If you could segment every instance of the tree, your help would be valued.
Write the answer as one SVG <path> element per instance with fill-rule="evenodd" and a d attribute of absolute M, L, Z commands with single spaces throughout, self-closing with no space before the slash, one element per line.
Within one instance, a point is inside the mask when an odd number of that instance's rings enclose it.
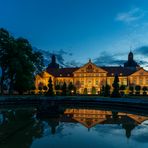
<path fill-rule="evenodd" d="M 94 87 L 92 87 L 92 94 L 96 94 L 96 88 Z"/>
<path fill-rule="evenodd" d="M 71 81 L 68 86 L 68 91 L 70 95 L 74 94 L 76 89 L 75 88 L 75 87 Z"/>
<path fill-rule="evenodd" d="M 105 86 L 103 84 L 100 91 L 100 95 L 103 96 L 104 96 L 105 92 Z"/>
<path fill-rule="evenodd" d="M 38 74 L 38 73 L 42 72 L 44 65 L 44 59 L 42 53 L 38 51 L 33 51 L 33 54 L 31 55 L 32 57 L 32 61 L 34 64 L 33 63 L 34 69 L 34 75 Z"/>
<path fill-rule="evenodd" d="M 113 88 L 112 97 L 116 97 L 114 98 L 120 97 L 119 88 L 119 80 L 118 75 L 115 75 L 113 85 L 112 83 Z"/>
<path fill-rule="evenodd" d="M 84 88 L 84 95 L 87 95 L 88 93 L 87 88 Z"/>
<path fill-rule="evenodd" d="M 43 57 L 41 53 L 39 52 L 34 52 L 31 45 L 27 39 L 21 38 L 16 39 L 11 36 L 8 31 L 4 30 L 5 29 L 0 29 L 0 64 L 2 71 L 1 87 L 3 90 L 3 86 L 4 80 L 9 80 L 8 89 L 9 87 L 9 94 L 13 94 L 12 93 L 14 90 L 19 92 L 21 94 L 25 91 L 30 91 L 33 86 L 34 88 L 34 77 L 37 72 L 41 71 L 41 67 L 43 67 Z"/>
<path fill-rule="evenodd" d="M 16 46 L 15 51 L 17 52 L 14 57 L 13 59 L 13 57 L 9 60 L 11 60 L 11 65 L 9 69 L 10 78 L 12 85 L 11 87 L 10 85 L 10 90 L 12 90 L 14 89 L 20 93 L 18 94 L 21 94 L 26 91 L 31 90 L 34 84 L 34 78 L 35 66 L 34 68 L 35 63 L 32 61 L 34 60 L 33 58 L 34 52 L 33 54 L 32 48 L 28 40 L 27 40 L 23 38 L 20 38 L 16 39 Z"/>
<path fill-rule="evenodd" d="M 148 88 L 145 86 L 141 89 L 143 90 L 143 95 L 146 95 L 147 93 Z"/>
<path fill-rule="evenodd" d="M 47 95 L 49 96 L 53 96 L 54 94 L 52 81 L 51 76 L 48 81 L 48 88 Z"/>
<path fill-rule="evenodd" d="M 61 87 L 62 92 L 62 95 L 66 96 L 67 94 L 67 87 L 66 82 L 64 82 L 62 88 Z"/>
<path fill-rule="evenodd" d="M 48 89 L 46 85 L 43 86 L 44 93 L 46 93 Z"/>
<path fill-rule="evenodd" d="M 120 92 L 122 96 L 124 95 L 124 91 L 126 88 L 126 86 L 125 85 L 121 85 L 119 89 L 120 89 Z"/>
<path fill-rule="evenodd" d="M 107 83 L 104 89 L 104 96 L 106 97 L 110 96 L 110 87 Z"/>
<path fill-rule="evenodd" d="M 43 67 L 43 57 L 41 53 L 37 53 L 32 50 L 32 46 L 31 45 L 27 39 L 21 38 L 16 39 L 11 36 L 8 31 L 4 30 L 5 29 L 0 29 L 0 65 L 2 70 L 1 87 L 1 92 L 3 92 L 3 87 L 4 81 L 9 81 L 8 85 L 9 90 L 9 94 L 12 94 L 14 90 L 19 92 L 21 94 L 26 91 L 30 91 L 31 89 L 34 85 L 34 77 L 36 73 L 37 72 L 41 71 L 41 67 Z"/>
<path fill-rule="evenodd" d="M 14 39 L 13 38 L 8 31 L 2 28 L 0 28 L 0 65 L 2 73 L 0 85 L 1 85 L 1 94 L 3 94 L 3 91 L 4 81 L 9 78 L 8 77 L 7 74 L 9 73 L 6 74 L 8 67 L 9 54 L 10 55 L 12 51 L 11 51 Z"/>
<path fill-rule="evenodd" d="M 43 86 L 39 86 L 38 88 L 39 90 L 39 94 L 42 94 Z"/>
<path fill-rule="evenodd" d="M 134 89 L 134 87 L 133 86 L 129 86 L 130 94 L 133 95 Z"/>
<path fill-rule="evenodd" d="M 61 90 L 61 88 L 59 84 L 57 84 L 56 86 L 55 84 L 56 95 L 59 95 Z"/>
<path fill-rule="evenodd" d="M 55 85 L 55 90 L 60 90 L 61 89 L 59 84 Z"/>
<path fill-rule="evenodd" d="M 140 94 L 141 86 L 137 85 L 135 86 L 136 94 L 139 95 Z"/>

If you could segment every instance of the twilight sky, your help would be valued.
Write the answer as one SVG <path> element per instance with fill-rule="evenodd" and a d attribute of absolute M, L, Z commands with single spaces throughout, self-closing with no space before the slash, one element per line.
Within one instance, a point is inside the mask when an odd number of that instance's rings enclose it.
<path fill-rule="evenodd" d="M 148 0 L 0 0 L 0 27 L 6 28 L 9 31 L 16 37 L 22 36 L 28 39 L 33 46 L 43 51 L 47 59 L 51 53 L 57 54 L 59 63 L 66 66 L 78 66 L 87 62 L 89 58 L 98 65 L 122 65 L 127 58 L 127 55 L 130 49 L 134 52 L 136 61 L 146 68 L 148 67 Z"/>

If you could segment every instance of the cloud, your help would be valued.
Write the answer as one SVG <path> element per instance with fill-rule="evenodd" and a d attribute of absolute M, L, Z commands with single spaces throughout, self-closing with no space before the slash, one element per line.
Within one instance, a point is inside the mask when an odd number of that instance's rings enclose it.
<path fill-rule="evenodd" d="M 51 61 L 51 56 L 54 54 L 56 57 L 58 65 L 59 63 L 61 67 L 76 67 L 81 65 L 81 63 L 74 61 L 76 60 L 72 60 L 66 61 L 65 59 L 65 55 L 67 58 L 68 56 L 70 60 L 73 54 L 70 52 L 65 51 L 67 50 L 61 49 L 60 50 L 51 52 L 46 50 L 39 49 L 35 47 L 34 46 L 33 50 L 38 51 L 39 51 L 43 54 L 44 58 L 44 63 L 47 68 L 48 65 Z"/>
<path fill-rule="evenodd" d="M 111 54 L 107 52 L 101 52 L 99 56 L 93 60 L 96 65 L 101 66 L 119 66 L 121 65 L 122 67 L 127 60 L 128 53 L 127 55 L 127 53 L 123 53 Z M 147 58 L 148 54 L 148 48 L 147 46 L 143 46 L 141 47 L 140 47 L 134 50 L 134 52 L 133 52 L 136 57 L 133 59 L 141 66 L 147 68 L 148 66 L 148 62 Z"/>
<path fill-rule="evenodd" d="M 126 23 L 128 23 L 128 24 L 134 21 L 137 21 L 141 19 L 142 18 L 144 18 L 142 17 L 146 14 L 145 13 L 142 9 L 138 8 L 134 8 L 130 10 L 131 11 L 119 13 L 116 17 L 116 20 L 119 21 Z"/>
<path fill-rule="evenodd" d="M 134 54 L 135 54 L 137 58 L 138 64 L 142 65 L 140 66 L 148 67 L 148 59 L 147 61 L 148 57 L 148 47 L 146 44 L 145 46 L 141 46 L 137 48 L 134 50 Z"/>
<path fill-rule="evenodd" d="M 45 60 L 45 66 L 47 67 L 48 65 L 51 61 L 51 57 L 53 54 L 53 53 L 55 54 L 57 59 L 57 63 L 59 63 L 61 67 L 81 67 L 81 66 L 86 63 L 81 63 L 72 58 L 72 53 L 68 52 L 67 51 L 62 49 L 57 51 L 51 52 L 48 51 L 35 48 L 34 49 L 34 50 L 42 52 Z M 94 59 L 93 60 L 94 63 L 99 66 L 123 66 L 127 59 L 128 54 L 123 52 L 121 53 L 110 54 L 109 52 L 104 52 L 106 51 L 102 52 Z M 147 58 L 148 54 L 148 46 L 142 46 L 140 47 L 135 49 L 133 52 L 136 57 L 134 58 L 137 63 L 141 66 L 145 67 L 146 69 L 148 66 L 148 62 Z"/>
<path fill-rule="evenodd" d="M 61 49 L 58 51 L 57 52 L 62 55 L 67 55 L 71 56 L 74 55 L 70 52 L 66 52 L 68 51 Z"/>
<path fill-rule="evenodd" d="M 148 46 L 143 46 L 136 48 L 134 51 L 135 53 L 143 56 L 148 56 Z"/>
<path fill-rule="evenodd" d="M 137 128 L 133 130 L 132 135 L 132 139 L 137 141 L 141 143 L 147 143 L 148 141 L 148 132 L 147 134 L 148 126 L 146 125 L 139 125 L 139 127 L 135 127 Z"/>
<path fill-rule="evenodd" d="M 118 66 L 123 65 L 126 60 L 120 58 L 122 57 L 119 57 L 123 54 L 116 54 L 112 55 L 107 53 L 108 52 L 101 52 L 99 57 L 98 57 L 94 59 L 94 63 L 99 66 Z"/>
<path fill-rule="evenodd" d="M 82 63 L 78 62 L 74 60 L 72 60 L 67 62 L 64 64 L 68 66 L 65 67 L 78 67 L 82 66 Z"/>

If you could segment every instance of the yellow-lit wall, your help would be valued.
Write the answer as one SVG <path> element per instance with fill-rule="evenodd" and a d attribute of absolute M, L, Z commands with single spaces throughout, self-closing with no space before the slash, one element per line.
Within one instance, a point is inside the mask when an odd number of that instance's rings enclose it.
<path fill-rule="evenodd" d="M 40 83 L 41 83 L 46 86 L 48 86 L 48 81 L 50 77 L 52 78 L 53 86 L 58 85 L 56 84 L 63 85 L 63 84 L 65 81 L 67 85 L 71 82 L 74 84 L 77 90 L 77 93 L 84 94 L 84 89 L 87 88 L 87 93 L 90 94 L 92 93 L 92 88 L 94 87 L 96 91 L 96 94 L 99 93 L 102 86 L 107 84 L 111 86 L 111 92 L 112 90 L 112 86 L 114 79 L 114 75 L 112 76 L 107 76 L 107 72 L 104 70 L 96 66 L 90 62 L 77 70 L 73 73 L 73 77 L 65 77 L 59 76 L 61 77 L 55 77 L 44 71 L 39 75 L 36 76 L 35 82 L 36 90 L 38 90 L 38 87 Z M 117 77 L 119 77 L 119 85 L 126 85 L 124 86 L 134 85 L 132 86 L 140 85 L 141 87 L 146 86 L 148 87 L 148 72 L 141 68 L 141 69 L 134 73 L 128 76 L 124 76 L 121 74 Z M 89 66 L 90 64 L 91 66 L 91 67 Z"/>

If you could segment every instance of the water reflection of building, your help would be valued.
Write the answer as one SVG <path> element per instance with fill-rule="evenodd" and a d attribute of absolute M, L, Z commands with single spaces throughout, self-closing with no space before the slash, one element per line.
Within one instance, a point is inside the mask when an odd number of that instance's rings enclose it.
<path fill-rule="evenodd" d="M 121 85 L 130 86 L 134 86 L 139 85 L 143 87 L 144 86 L 148 86 L 148 72 L 138 65 L 134 60 L 134 56 L 132 52 L 130 52 L 128 56 L 128 61 L 123 65 L 125 66 L 108 67 L 104 66 L 105 67 L 100 67 L 91 62 L 91 60 L 87 63 L 81 67 L 71 68 L 60 68 L 58 64 L 56 62 L 56 58 L 53 54 L 52 59 L 52 61 L 48 66 L 46 70 L 36 76 L 35 84 L 38 91 L 39 86 L 47 86 L 48 84 L 49 77 L 51 77 L 53 82 L 54 86 L 59 85 L 63 85 L 64 81 L 65 83 L 66 81 L 67 85 L 71 82 L 75 85 L 78 93 L 82 94 L 86 92 L 86 89 L 88 94 L 95 94 L 99 93 L 102 86 L 107 84 L 111 86 L 112 86 L 113 81 L 116 74 L 118 74 L 119 78 L 119 84 Z"/>
<path fill-rule="evenodd" d="M 139 124 L 140 124 L 146 120 L 148 120 L 148 117 L 137 115 L 130 114 L 126 113 L 107 111 L 103 110 L 87 109 L 80 109 L 76 108 L 70 109 L 64 109 L 64 112 L 61 112 L 61 109 L 59 108 L 60 111 L 54 109 L 53 107 L 53 111 L 45 112 L 48 114 L 42 118 L 42 116 L 36 120 L 32 119 L 37 117 L 33 115 L 39 114 L 38 113 L 36 109 L 27 110 L 21 109 L 23 110 L 15 110 L 15 114 L 13 110 L 5 111 L 1 111 L 0 115 L 1 115 L 2 120 L 0 127 L 0 142 L 2 142 L 6 141 L 6 143 L 0 143 L 0 148 L 2 144 L 4 148 L 5 147 L 12 147 L 16 148 L 18 147 L 29 148 L 35 139 L 39 139 L 44 136 L 45 136 L 44 132 L 50 130 L 48 131 L 52 131 L 48 134 L 57 134 L 62 133 L 64 129 L 65 131 L 66 126 L 66 123 L 75 123 L 69 125 L 73 126 L 78 123 L 79 123 L 89 129 L 98 124 L 103 124 L 101 125 L 110 124 L 119 124 L 125 130 L 125 134 L 128 139 L 131 135 L 132 130 Z M 11 137 L 11 140 L 7 137 Z M 6 120 L 7 118 L 7 122 L 5 122 Z M 64 122 L 64 126 L 62 126 L 63 124 Z M 46 122 L 46 127 L 45 125 Z"/>
<path fill-rule="evenodd" d="M 50 116 L 50 111 L 45 118 L 45 115 L 43 121 L 47 120 L 46 121 L 51 129 L 51 133 L 54 134 L 56 134 L 57 130 L 60 125 L 60 123 L 64 123 L 66 126 L 66 123 L 72 123 L 76 124 L 78 123 L 89 129 L 96 126 L 97 125 L 105 125 L 107 124 L 114 125 L 112 124 L 121 125 L 121 127 L 125 130 L 125 134 L 128 139 L 131 135 L 132 130 L 137 126 L 148 119 L 148 117 L 144 116 L 136 115 L 127 113 L 119 112 L 108 111 L 102 110 L 89 109 L 69 108 L 71 109 L 66 109 L 63 114 L 59 114 L 59 116 L 58 117 L 56 113 L 54 117 L 53 115 L 53 111 L 51 115 Z"/>
<path fill-rule="evenodd" d="M 71 117 L 71 118 L 85 126 L 85 127 L 90 128 L 96 125 L 97 124 L 132 124 L 137 125 L 142 123 L 143 121 L 148 120 L 148 117 L 135 115 L 134 114 L 130 114 L 117 112 L 108 111 L 98 110 L 80 109 L 66 109 L 64 113 L 66 116 Z"/>

